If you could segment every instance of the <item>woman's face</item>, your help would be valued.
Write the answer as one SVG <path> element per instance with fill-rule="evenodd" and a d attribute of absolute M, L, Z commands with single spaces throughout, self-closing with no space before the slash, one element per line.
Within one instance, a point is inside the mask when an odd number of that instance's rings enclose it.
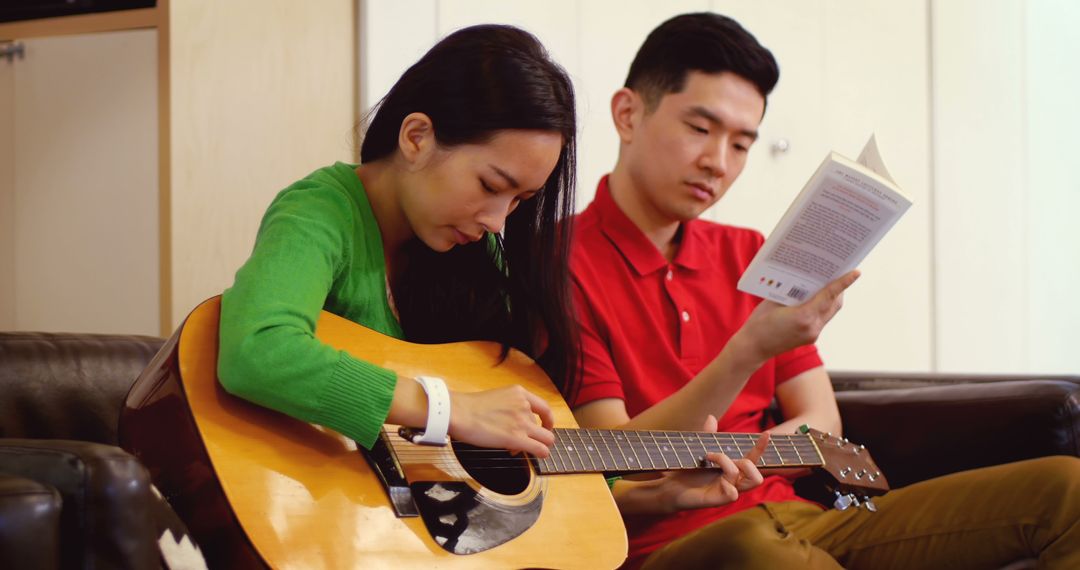
<path fill-rule="evenodd" d="M 488 142 L 435 149 L 432 157 L 412 179 L 412 183 L 401 195 L 401 206 L 414 234 L 433 250 L 441 252 L 483 238 L 485 232 L 501 232 L 506 218 L 522 200 L 527 200 L 540 191 L 556 166 L 563 143 L 562 136 L 556 132 L 528 130 L 505 130 L 497 132 Z"/>

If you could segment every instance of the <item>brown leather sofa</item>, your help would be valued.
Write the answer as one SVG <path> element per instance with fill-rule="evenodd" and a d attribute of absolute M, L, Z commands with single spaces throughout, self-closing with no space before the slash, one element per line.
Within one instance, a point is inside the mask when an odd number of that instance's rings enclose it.
<path fill-rule="evenodd" d="M 164 504 L 154 495 L 146 469 L 134 458 L 117 447 L 117 425 L 121 406 L 131 383 L 164 342 L 154 337 L 81 334 L 0 333 L 0 568 L 161 568 L 158 540 L 160 533 L 159 513 Z"/>
<path fill-rule="evenodd" d="M 134 458 L 117 448 L 117 421 L 129 386 L 165 341 L 154 337 L 80 334 L 0 333 L 0 568 L 155 568 L 160 566 L 153 515 L 154 498 L 145 469 Z M 1059 454 L 1080 456 L 1080 376 L 981 376 L 831 372 L 845 428 L 845 437 L 867 446 L 894 488 L 946 473 L 1034 457 Z"/>

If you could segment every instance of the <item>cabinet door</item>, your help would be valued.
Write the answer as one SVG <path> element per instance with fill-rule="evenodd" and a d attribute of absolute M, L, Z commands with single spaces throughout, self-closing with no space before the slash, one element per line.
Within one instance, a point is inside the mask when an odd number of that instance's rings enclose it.
<path fill-rule="evenodd" d="M 14 284 L 6 302 L 13 303 L 12 328 L 27 330 L 159 334 L 159 291 L 156 33 L 152 29 L 25 40 L 25 57 L 11 66 L 13 124 L 0 137 L 10 137 L 12 228 L 0 234 L 0 249 L 10 253 Z"/>

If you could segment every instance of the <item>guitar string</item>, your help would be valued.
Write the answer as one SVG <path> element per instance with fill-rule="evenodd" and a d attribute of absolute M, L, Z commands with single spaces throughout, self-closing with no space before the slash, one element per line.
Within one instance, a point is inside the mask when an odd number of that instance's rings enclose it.
<path fill-rule="evenodd" d="M 502 450 L 460 450 L 452 453 L 463 460 L 477 463 L 522 462 L 523 457 L 489 457 L 493 453 L 504 454 L 509 452 Z M 807 461 L 795 455 L 775 454 L 771 456 L 761 456 L 759 467 L 773 467 L 822 465 L 823 461 Z M 445 452 L 418 450 L 410 448 L 396 448 L 395 452 L 400 457 L 411 460 L 419 460 L 426 459 L 435 460 L 445 455 Z M 661 459 L 668 456 L 658 453 L 649 453 L 651 467 L 638 461 L 638 468 L 645 469 L 662 469 L 654 459 Z M 598 457 L 590 454 L 582 454 L 569 450 L 579 459 L 579 463 L 584 464 L 583 459 L 587 457 Z M 699 454 L 688 455 L 696 465 L 699 460 Z M 537 458 L 531 455 L 527 457 L 543 462 L 549 458 Z M 688 454 L 680 453 L 677 458 L 687 458 Z M 630 457 L 624 455 L 624 463 Z M 626 468 L 635 468 L 628 464 Z M 594 459 L 589 462 L 595 465 Z M 742 457 L 733 457 L 739 459 Z"/>
<path fill-rule="evenodd" d="M 508 450 L 492 449 L 490 450 L 457 450 L 453 453 L 459 455 L 473 457 L 508 453 Z M 665 452 L 657 450 L 647 450 L 638 448 L 638 451 L 645 453 L 652 457 L 659 458 L 665 456 L 675 457 L 677 455 L 687 456 L 682 452 Z M 787 451 L 778 453 L 774 450 L 770 450 L 761 457 L 779 457 L 785 459 L 799 457 L 801 456 Z M 600 451 L 594 451 L 582 453 L 577 450 L 570 449 L 556 448 L 558 451 L 583 456 L 596 456 Z M 410 448 L 401 448 L 397 450 L 399 454 L 416 453 L 420 454 L 429 453 L 424 450 L 417 450 Z M 710 452 L 719 452 L 730 457 L 741 458 L 748 454 L 750 450 L 742 451 L 740 456 L 716 450 L 709 449 Z M 698 456 L 695 452 L 692 456 Z"/>
<path fill-rule="evenodd" d="M 764 451 L 764 455 L 784 456 L 789 455 L 798 455 L 803 451 L 812 451 L 816 448 L 810 444 L 789 443 L 779 442 L 778 445 L 768 448 Z M 582 444 L 556 442 L 552 447 L 558 450 L 581 454 Z M 666 452 L 666 449 L 652 446 L 628 442 L 629 448 L 639 451 L 662 454 Z M 456 453 L 471 454 L 505 453 L 504 449 L 477 448 L 479 449 L 458 449 Z M 719 442 L 706 442 L 706 444 L 713 443 L 718 446 L 715 450 L 725 454 L 725 447 L 728 451 L 733 447 Z M 742 455 L 755 448 L 752 444 L 745 447 L 736 443 L 735 447 Z M 594 446 L 590 447 L 586 444 L 585 448 L 591 453 L 597 453 L 601 451 Z M 404 450 L 412 449 L 423 450 L 423 447 L 403 447 Z M 676 448 L 672 447 L 670 452 L 675 453 Z M 711 445 L 708 451 L 714 451 Z M 618 446 L 619 451 L 623 451 L 622 447 Z"/>
<path fill-rule="evenodd" d="M 767 448 L 764 452 L 764 456 L 781 456 L 796 455 L 804 451 L 815 451 L 814 446 L 807 444 L 785 444 L 781 442 L 778 446 Z M 654 454 L 663 454 L 669 451 L 658 447 L 631 443 L 627 448 Z M 479 448 L 477 449 L 457 449 L 456 453 L 467 454 L 483 454 L 506 453 L 504 449 Z M 573 443 L 567 444 L 556 442 L 551 448 L 567 452 L 580 454 L 582 450 L 582 445 Z M 727 454 L 725 448 L 729 450 L 734 446 L 717 443 L 716 450 L 706 441 L 709 451 L 717 451 Z M 751 445 L 746 446 L 736 445 L 738 452 L 744 455 L 755 448 Z M 587 444 L 584 448 L 590 453 L 602 453 L 595 446 L 590 448 Z M 409 443 L 401 442 L 410 447 L 402 447 L 403 450 L 415 449 L 423 451 L 423 447 L 414 447 Z M 676 447 L 672 447 L 670 453 L 682 453 L 675 451 Z M 623 447 L 617 447 L 618 451 L 623 451 Z"/>
<path fill-rule="evenodd" d="M 800 447 L 811 456 L 819 455 L 808 435 L 799 434 L 793 435 L 781 434 L 770 439 L 775 443 L 771 449 L 767 449 L 761 460 L 760 467 L 770 467 L 774 456 L 780 460 L 780 464 L 794 467 L 822 465 L 824 462 L 808 462 L 801 458 Z M 579 439 L 583 444 L 586 437 L 594 444 L 600 442 L 605 444 L 614 441 L 625 462 L 629 459 L 618 442 L 625 441 L 633 447 L 634 444 L 620 434 L 605 435 L 597 430 L 567 430 L 557 429 L 555 433 L 565 435 L 567 440 L 571 434 L 577 434 Z M 721 447 L 717 451 L 724 453 L 725 444 L 720 442 L 719 437 L 731 438 L 740 454 L 744 455 L 752 448 L 760 434 L 718 433 L 709 433 L 711 442 Z M 492 449 L 473 449 L 469 450 L 455 450 L 456 455 L 474 462 L 522 462 L 522 457 L 475 458 L 488 454 L 506 454 L 506 450 Z M 431 451 L 418 447 L 395 446 L 395 451 L 404 458 L 411 460 L 421 460 L 438 461 L 438 456 L 444 453 L 439 450 Z M 638 445 L 652 464 L 652 469 L 641 464 L 635 469 L 642 470 L 658 469 L 655 454 L 666 463 L 665 453 L 662 449 L 652 448 Z M 573 450 L 575 441 L 559 446 L 558 439 L 553 451 L 576 455 L 579 463 L 584 467 L 584 461 L 580 450 Z M 649 431 L 653 438 L 658 435 L 670 443 L 674 440 L 684 440 L 684 435 L 677 432 Z M 600 454 L 601 463 L 606 467 L 606 463 L 599 449 L 594 449 L 589 452 Z M 744 450 L 736 438 L 743 439 L 749 450 Z M 617 459 L 612 455 L 613 470 L 619 468 Z M 681 464 L 681 457 L 672 447 L 672 451 Z M 555 461 L 550 458 L 543 459 L 533 458 L 537 461 Z M 586 454 L 595 467 L 595 462 L 590 454 Z M 695 454 L 691 453 L 695 464 L 697 463 Z M 566 471 L 566 469 L 555 466 L 557 470 Z M 628 464 L 626 468 L 634 468 Z"/>

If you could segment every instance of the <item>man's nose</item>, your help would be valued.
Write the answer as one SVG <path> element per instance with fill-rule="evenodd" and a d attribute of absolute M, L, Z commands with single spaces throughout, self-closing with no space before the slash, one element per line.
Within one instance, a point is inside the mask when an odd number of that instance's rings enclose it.
<path fill-rule="evenodd" d="M 699 161 L 700 166 L 709 172 L 713 177 L 723 177 L 726 173 L 730 153 L 727 143 L 722 139 L 712 141 L 704 148 Z"/>

